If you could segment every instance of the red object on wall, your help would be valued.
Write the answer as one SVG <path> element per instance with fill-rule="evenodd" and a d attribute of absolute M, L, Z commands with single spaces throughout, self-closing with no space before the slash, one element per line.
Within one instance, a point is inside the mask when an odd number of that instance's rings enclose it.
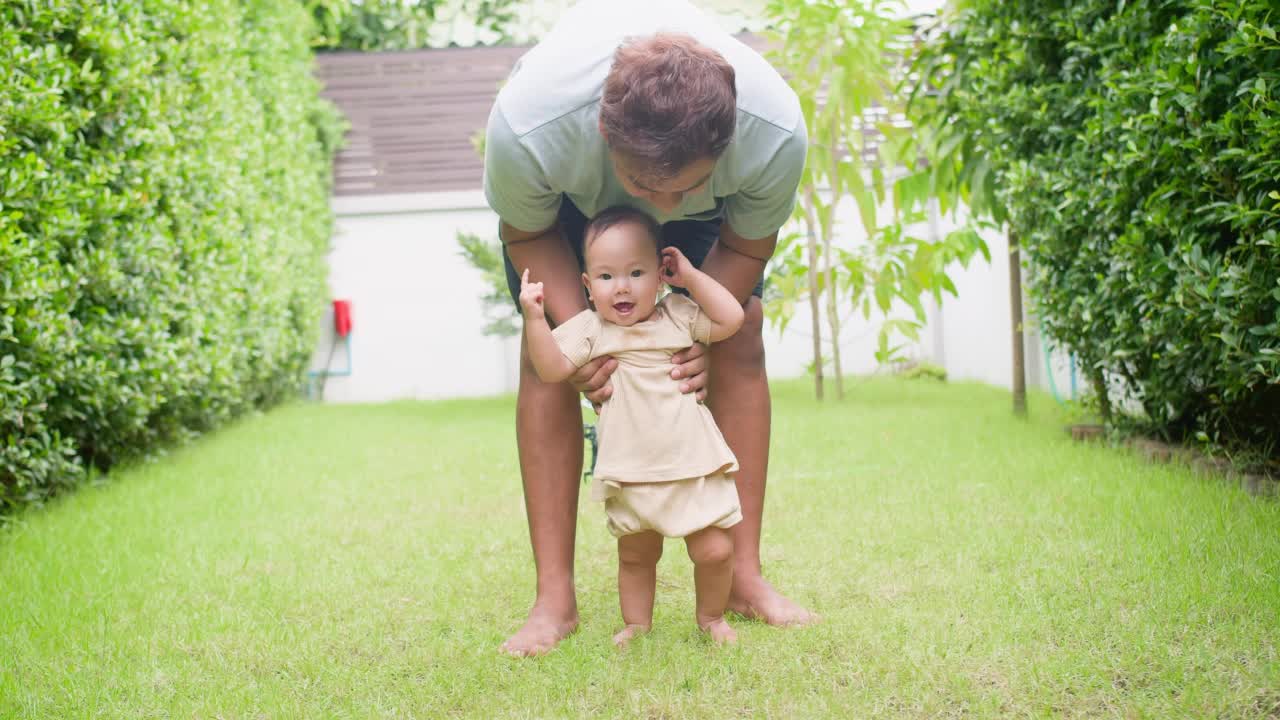
<path fill-rule="evenodd" d="M 344 338 L 349 334 L 352 328 L 351 305 L 351 301 L 346 299 L 337 299 L 333 301 L 333 309 L 334 329 L 337 335 Z"/>

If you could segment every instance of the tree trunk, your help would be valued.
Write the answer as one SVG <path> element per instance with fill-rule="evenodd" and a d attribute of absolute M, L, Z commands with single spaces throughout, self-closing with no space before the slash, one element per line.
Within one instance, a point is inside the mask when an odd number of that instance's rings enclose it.
<path fill-rule="evenodd" d="M 828 209 L 828 222 L 825 228 L 823 241 L 827 278 L 827 300 L 833 361 L 833 369 L 837 400 L 844 400 L 843 376 L 839 343 L 840 339 L 840 324 L 836 278 L 832 249 L 833 239 L 836 221 L 836 210 L 841 195 L 833 192 Z M 839 163 L 837 147 L 833 141 L 829 147 L 832 173 L 838 173 Z M 839 137 L 835 115 L 832 119 L 832 139 Z M 832 185 L 834 190 L 837 185 L 833 180 Z"/>
<path fill-rule="evenodd" d="M 814 207 L 814 189 L 807 185 L 804 189 L 804 198 L 805 222 L 807 231 L 809 296 L 812 318 L 812 328 L 814 357 L 815 391 L 817 400 L 823 400 L 823 379 L 820 304 L 820 290 L 818 280 L 818 265 L 820 261 L 816 235 L 816 221 Z"/>
<path fill-rule="evenodd" d="M 843 378 L 839 343 L 840 337 L 840 323 L 838 307 L 838 296 L 836 290 L 836 277 L 832 257 L 832 241 L 831 234 L 829 230 L 823 240 L 826 259 L 828 317 L 830 328 L 830 340 L 832 348 L 833 364 L 833 373 L 836 389 L 836 398 L 842 400 L 844 397 Z"/>
<path fill-rule="evenodd" d="M 1112 411 L 1107 390 L 1107 386 L 1104 374 L 1101 370 L 1095 369 L 1091 369 L 1088 374 L 1089 379 L 1097 400 L 1099 412 L 1104 424 L 1109 425 L 1112 418 Z"/>
<path fill-rule="evenodd" d="M 946 361 L 945 330 L 943 310 L 943 302 L 933 295 L 930 300 L 934 310 L 934 316 L 930 323 L 933 347 L 932 352 L 933 362 L 941 368 L 946 369 Z M 928 199 L 930 242 L 935 245 L 939 243 L 941 239 L 939 227 L 939 202 L 936 197 Z"/>
<path fill-rule="evenodd" d="M 1023 333 L 1023 321 L 1020 255 L 1016 233 L 1010 231 L 1008 238 L 1010 247 L 1009 260 L 1010 293 L 1012 330 L 1013 408 L 1015 415 L 1022 417 L 1026 415 L 1025 363 Z"/>

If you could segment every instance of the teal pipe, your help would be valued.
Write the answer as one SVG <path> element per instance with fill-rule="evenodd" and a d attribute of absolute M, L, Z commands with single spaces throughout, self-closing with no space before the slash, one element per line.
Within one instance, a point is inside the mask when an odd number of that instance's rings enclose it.
<path fill-rule="evenodd" d="M 1052 395 L 1059 404 L 1066 405 L 1057 387 L 1050 361 L 1050 349 L 1043 333 L 1040 337 L 1044 359 L 1046 375 L 1048 379 Z M 1077 385 L 1075 361 L 1074 354 L 1069 354 L 1070 382 L 1070 400 L 1075 401 L 1077 394 Z"/>
<path fill-rule="evenodd" d="M 307 374 L 308 382 L 307 399 L 314 399 L 315 391 L 315 382 L 318 378 L 341 377 L 347 377 L 352 375 L 353 366 L 352 361 L 351 336 L 350 334 L 341 340 L 344 346 L 346 361 L 346 368 L 338 370 L 331 370 L 327 367 L 321 370 L 309 371 Z"/>

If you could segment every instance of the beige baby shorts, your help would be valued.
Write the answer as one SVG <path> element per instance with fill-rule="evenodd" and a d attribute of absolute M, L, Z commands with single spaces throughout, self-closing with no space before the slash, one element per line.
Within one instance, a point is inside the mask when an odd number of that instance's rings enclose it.
<path fill-rule="evenodd" d="M 666 537 L 679 538 L 711 526 L 729 528 L 741 521 L 742 517 L 735 483 L 732 477 L 723 473 L 674 481 L 640 483 L 596 482 L 592 498 L 604 501 L 608 529 L 616 537 L 652 530 Z"/>

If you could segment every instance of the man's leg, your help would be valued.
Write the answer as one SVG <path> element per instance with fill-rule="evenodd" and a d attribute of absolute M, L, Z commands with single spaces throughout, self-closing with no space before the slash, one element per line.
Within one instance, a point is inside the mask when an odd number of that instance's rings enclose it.
<path fill-rule="evenodd" d="M 502 645 L 504 651 L 518 655 L 537 655 L 548 651 L 577 627 L 578 618 L 574 588 L 574 548 L 578 502 L 583 456 L 582 417 L 578 392 L 568 383 L 549 384 L 539 381 L 522 338 L 520 374 L 517 404 L 517 442 L 525 502 L 537 580 L 535 601 L 525 625 Z M 565 197 L 557 220 L 580 267 L 582 235 L 586 219 Z M 504 252 L 505 271 L 513 303 L 519 308 L 520 276 Z"/>
<path fill-rule="evenodd" d="M 745 307 L 746 317 L 742 329 L 731 338 L 711 346 L 707 403 L 723 435 L 739 461 L 740 470 L 735 477 L 743 519 L 730 530 L 734 541 L 734 570 L 729 610 L 774 625 L 803 624 L 815 620 L 816 616 L 781 595 L 761 576 L 760 541 L 769 451 L 771 407 L 763 341 L 762 283 L 755 288 Z M 679 247 L 695 266 L 701 267 L 720 235 L 719 221 L 677 221 L 663 225 L 665 244 Z"/>
<path fill-rule="evenodd" d="M 743 519 L 730 530 L 734 541 L 734 568 L 729 610 L 775 625 L 805 624 L 817 618 L 775 590 L 761 575 L 760 544 L 770 440 L 771 406 L 763 341 L 763 313 L 760 298 L 753 295 L 745 306 L 746 316 L 742 330 L 727 340 L 713 344 L 710 350 L 711 366 L 707 404 L 728 444 L 737 457 L 740 468 L 735 477 Z"/>
<path fill-rule="evenodd" d="M 534 655 L 548 652 L 561 640 L 576 629 L 578 618 L 574 588 L 574 551 L 579 485 L 583 459 L 582 417 L 577 392 L 566 383 L 547 384 L 539 381 L 522 341 L 520 381 L 517 404 L 517 440 L 526 508 L 537 578 L 535 602 L 523 627 L 503 644 L 503 651 L 516 655 Z"/>

